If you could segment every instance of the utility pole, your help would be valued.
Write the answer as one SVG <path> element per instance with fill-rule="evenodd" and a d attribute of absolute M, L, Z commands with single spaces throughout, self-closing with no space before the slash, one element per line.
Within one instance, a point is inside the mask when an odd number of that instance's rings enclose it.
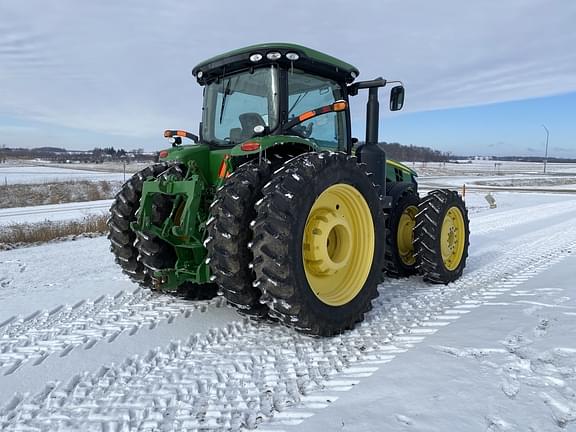
<path fill-rule="evenodd" d="M 543 124 L 542 123 L 542 127 L 545 129 L 546 133 L 546 138 L 545 155 L 544 160 L 543 173 L 546 174 L 547 159 L 548 151 L 549 135 L 549 131 L 547 127 Z"/>

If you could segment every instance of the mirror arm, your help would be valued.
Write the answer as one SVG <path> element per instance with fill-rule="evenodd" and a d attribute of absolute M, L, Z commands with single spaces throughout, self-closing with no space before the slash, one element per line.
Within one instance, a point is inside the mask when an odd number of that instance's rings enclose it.
<path fill-rule="evenodd" d="M 354 96 L 358 94 L 358 90 L 362 89 L 371 88 L 378 88 L 386 86 L 386 84 L 389 82 L 381 77 L 380 77 L 373 80 L 361 81 L 348 86 L 348 95 Z"/>

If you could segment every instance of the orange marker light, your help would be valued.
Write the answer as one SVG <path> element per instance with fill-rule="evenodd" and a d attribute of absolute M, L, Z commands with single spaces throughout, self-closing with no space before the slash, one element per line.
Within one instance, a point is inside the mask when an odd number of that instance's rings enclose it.
<path fill-rule="evenodd" d="M 169 130 L 165 130 L 164 133 L 164 137 L 168 138 L 172 136 L 172 132 L 174 131 Z"/>
<path fill-rule="evenodd" d="M 176 131 L 176 135 L 180 137 L 186 137 L 186 131 L 181 130 L 177 130 L 179 131 Z"/>
<path fill-rule="evenodd" d="M 337 112 L 345 110 L 347 107 L 347 102 L 345 101 L 337 101 L 332 104 L 332 109 Z"/>
<path fill-rule="evenodd" d="M 229 155 L 225 155 L 223 159 L 219 168 L 218 177 L 221 178 L 225 178 L 227 174 L 228 166 L 227 167 L 227 162 L 229 158 Z"/>
<path fill-rule="evenodd" d="M 260 144 L 256 142 L 245 142 L 247 143 L 243 143 L 240 147 L 242 151 L 247 151 L 245 152 L 259 150 L 260 148 Z"/>
<path fill-rule="evenodd" d="M 317 114 L 313 111 L 309 111 L 300 115 L 298 118 L 302 122 L 311 118 L 315 116 Z"/>

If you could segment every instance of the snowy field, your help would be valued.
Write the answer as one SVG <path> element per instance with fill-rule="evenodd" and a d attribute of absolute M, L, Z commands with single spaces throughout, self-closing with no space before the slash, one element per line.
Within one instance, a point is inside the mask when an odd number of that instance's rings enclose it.
<path fill-rule="evenodd" d="M 111 180 L 124 181 L 124 174 L 121 172 L 107 171 L 100 171 L 84 169 L 67 168 L 59 166 L 33 165 L 0 165 L 0 184 L 40 183 L 69 181 L 74 180 Z M 127 179 L 132 173 L 126 172 Z"/>
<path fill-rule="evenodd" d="M 576 194 L 495 192 L 498 208 L 489 210 L 482 191 L 467 194 L 472 231 L 469 262 L 462 279 L 448 286 L 428 285 L 417 277 L 385 281 L 366 321 L 355 330 L 331 339 L 313 339 L 271 323 L 246 321 L 219 299 L 195 303 L 139 289 L 118 271 L 104 237 L 49 244 L 0 252 L 0 430 L 80 430 L 85 431 L 168 430 L 353 431 L 576 431 Z"/>

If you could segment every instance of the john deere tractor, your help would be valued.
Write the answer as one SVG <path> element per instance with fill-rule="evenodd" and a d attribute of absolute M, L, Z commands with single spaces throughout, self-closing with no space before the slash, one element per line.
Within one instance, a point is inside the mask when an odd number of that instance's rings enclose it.
<path fill-rule="evenodd" d="M 162 291 L 179 293 L 191 299 L 207 299 L 219 293 L 242 313 L 257 317 L 267 317 L 312 335 L 330 336 L 354 327 L 370 309 L 384 275 L 399 277 L 420 274 L 429 282 L 446 284 L 460 278 L 466 262 L 469 241 L 468 214 L 462 198 L 453 190 L 433 190 L 420 199 L 414 170 L 388 159 L 378 141 L 379 89 L 392 82 L 381 78 L 356 82 L 359 72 L 354 66 L 333 57 L 296 44 L 271 43 L 247 47 L 213 57 L 197 65 L 191 73 L 204 89 L 202 120 L 198 135 L 182 130 L 166 130 L 164 135 L 173 145 L 159 153 L 159 162 L 133 175 L 116 196 L 109 221 L 111 249 L 124 272 L 141 285 Z M 368 93 L 365 143 L 352 138 L 349 99 L 365 89 Z M 402 109 L 405 88 L 397 84 L 390 91 L 390 110 Z"/>

